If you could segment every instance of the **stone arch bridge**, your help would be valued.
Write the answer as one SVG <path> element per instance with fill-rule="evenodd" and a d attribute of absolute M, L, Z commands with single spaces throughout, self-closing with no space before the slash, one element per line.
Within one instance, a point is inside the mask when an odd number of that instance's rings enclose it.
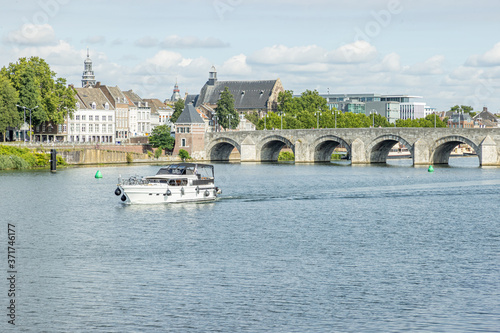
<path fill-rule="evenodd" d="M 205 158 L 212 161 L 227 161 L 235 147 L 239 152 L 241 157 L 241 162 L 256 162 L 277 161 L 280 150 L 286 146 L 294 152 L 296 163 L 326 162 L 330 160 L 331 154 L 336 147 L 342 144 L 346 148 L 352 164 L 385 163 L 390 149 L 398 142 L 404 144 L 411 154 L 414 165 L 440 164 L 447 164 L 452 150 L 459 144 L 466 143 L 474 149 L 482 166 L 500 166 L 500 129 L 434 128 L 358 128 L 354 129 L 311 129 L 260 131 L 234 131 L 205 133 Z"/>

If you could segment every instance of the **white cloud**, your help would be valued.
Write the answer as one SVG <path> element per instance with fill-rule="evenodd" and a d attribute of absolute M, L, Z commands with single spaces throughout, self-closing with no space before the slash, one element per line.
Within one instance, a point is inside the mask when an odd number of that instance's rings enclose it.
<path fill-rule="evenodd" d="M 224 75 L 235 75 L 240 76 L 249 75 L 252 71 L 251 67 L 247 63 L 247 58 L 244 54 L 240 54 L 227 59 L 219 69 L 221 73 L 224 73 Z"/>
<path fill-rule="evenodd" d="M 225 43 L 218 39 L 212 37 L 204 38 L 206 39 L 201 39 L 197 37 L 192 36 L 182 37 L 176 35 L 167 36 L 159 45 L 163 48 L 217 48 L 226 47 L 230 44 Z"/>
<path fill-rule="evenodd" d="M 313 62 L 324 62 L 326 59 L 326 50 L 315 45 L 291 47 L 292 48 L 282 45 L 276 45 L 264 48 L 255 52 L 250 58 L 250 62 L 269 65 L 286 64 L 307 64 Z"/>
<path fill-rule="evenodd" d="M 25 23 L 19 30 L 14 30 L 9 33 L 4 37 L 4 41 L 10 43 L 21 45 L 45 45 L 52 44 L 56 42 L 54 31 L 51 25 L 47 24 L 39 25 L 29 23 Z"/>
<path fill-rule="evenodd" d="M 362 40 L 359 40 L 352 43 L 344 45 L 335 50 L 328 54 L 328 58 L 333 62 L 338 63 L 360 63 L 367 62 L 375 58 L 377 51 L 375 47 L 366 41 Z"/>
<path fill-rule="evenodd" d="M 444 60 L 445 62 L 445 57 L 441 55 L 435 55 L 424 61 L 425 62 L 418 63 L 408 68 L 406 72 L 409 74 L 418 75 L 439 75 L 445 73 L 442 67 Z"/>
<path fill-rule="evenodd" d="M 371 69 L 372 72 L 399 72 L 401 69 L 400 56 L 396 53 L 393 52 L 385 56 L 381 62 L 373 66 Z"/>
<path fill-rule="evenodd" d="M 481 55 L 473 55 L 468 58 L 465 65 L 472 66 L 500 66 L 500 42 L 495 44 L 493 48 Z"/>
<path fill-rule="evenodd" d="M 250 62 L 270 65 L 285 64 L 308 65 L 312 63 L 361 63 L 371 61 L 377 54 L 376 48 L 366 41 L 357 41 L 350 44 L 344 45 L 332 51 L 328 51 L 323 48 L 316 45 L 289 47 L 282 45 L 275 45 L 271 47 L 267 47 L 257 51 L 250 57 Z"/>

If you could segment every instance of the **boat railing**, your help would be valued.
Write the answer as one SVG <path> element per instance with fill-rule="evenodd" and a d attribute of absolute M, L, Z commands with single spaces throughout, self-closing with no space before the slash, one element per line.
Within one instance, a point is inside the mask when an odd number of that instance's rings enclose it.
<path fill-rule="evenodd" d="M 142 177 L 136 176 L 132 176 L 127 179 L 121 179 L 120 183 L 123 185 L 145 185 L 151 182 L 149 180 Z"/>

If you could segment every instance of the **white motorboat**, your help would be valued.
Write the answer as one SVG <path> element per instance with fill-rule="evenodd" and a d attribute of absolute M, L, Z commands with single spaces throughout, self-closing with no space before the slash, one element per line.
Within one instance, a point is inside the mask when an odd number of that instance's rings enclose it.
<path fill-rule="evenodd" d="M 221 192 L 214 184 L 214 169 L 213 165 L 193 163 L 179 163 L 160 168 L 156 175 L 144 177 L 133 176 L 126 180 L 119 178 L 117 189 L 115 191 L 115 195 L 120 196 L 122 201 L 127 204 L 148 204 L 215 201 Z"/>

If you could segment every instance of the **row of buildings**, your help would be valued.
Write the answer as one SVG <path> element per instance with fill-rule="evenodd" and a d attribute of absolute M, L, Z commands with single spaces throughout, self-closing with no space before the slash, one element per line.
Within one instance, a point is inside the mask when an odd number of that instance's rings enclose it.
<path fill-rule="evenodd" d="M 272 111 L 277 111 L 279 93 L 285 91 L 280 79 L 248 81 L 218 81 L 216 67 L 210 69 L 208 79 L 197 95 L 184 95 L 186 109 L 174 125 L 169 121 L 173 113 L 173 104 L 181 98 L 179 87 L 175 84 L 171 98 L 163 102 L 158 99 L 143 99 L 131 90 L 123 91 L 118 87 L 103 85 L 96 81 L 89 53 L 84 62 L 84 69 L 81 88 L 73 87 L 76 93 L 76 110 L 72 116 L 67 118 L 64 124 L 54 125 L 48 123 L 34 128 L 34 140 L 42 142 L 49 141 L 82 142 L 127 142 L 136 137 L 147 137 L 156 126 L 165 124 L 171 126 L 178 139 L 193 130 L 192 124 L 196 124 L 196 132 L 216 131 L 215 110 L 222 91 L 227 87 L 234 97 L 234 105 L 240 117 L 240 123 L 237 130 L 254 130 L 255 126 L 244 118 L 246 113 L 256 111 L 261 117 Z M 413 119 L 422 118 L 430 114 L 435 114 L 441 118 L 449 117 L 449 127 L 500 127 L 498 118 L 485 110 L 473 120 L 468 114 L 455 114 L 436 113 L 436 110 L 417 100 L 423 97 L 406 95 L 354 94 L 328 94 L 319 94 L 325 98 L 330 109 L 335 108 L 343 112 L 361 113 L 368 115 L 375 113 L 385 117 L 392 123 L 399 119 Z M 188 146 L 189 135 L 177 141 Z"/>

